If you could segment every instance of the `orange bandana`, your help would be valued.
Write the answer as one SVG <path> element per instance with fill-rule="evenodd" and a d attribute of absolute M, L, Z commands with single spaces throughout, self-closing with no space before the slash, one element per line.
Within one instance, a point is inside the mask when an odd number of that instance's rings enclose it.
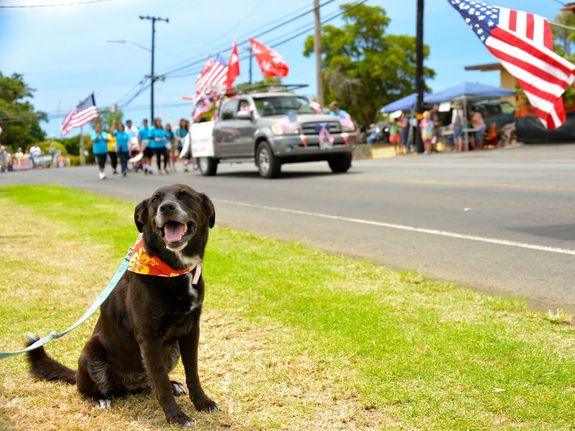
<path fill-rule="evenodd" d="M 194 265 L 183 269 L 174 269 L 161 260 L 157 257 L 150 256 L 146 251 L 144 245 L 142 235 L 139 235 L 133 248 L 129 262 L 128 271 L 139 274 L 166 277 L 175 277 L 195 271 L 192 282 L 194 285 L 198 283 L 202 269 L 201 264 Z"/>

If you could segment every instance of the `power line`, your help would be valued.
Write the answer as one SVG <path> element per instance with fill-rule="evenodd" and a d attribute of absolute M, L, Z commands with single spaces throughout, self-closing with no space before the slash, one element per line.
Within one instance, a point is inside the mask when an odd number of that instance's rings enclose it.
<path fill-rule="evenodd" d="M 218 51 L 228 47 L 228 43 L 224 44 L 220 44 L 209 50 L 204 51 L 195 57 L 189 58 L 173 65 L 168 69 L 178 68 L 183 64 L 187 64 L 197 58 L 202 58 L 198 61 L 202 63 L 205 59 L 205 57 L 215 51 Z M 301 11 L 308 8 L 308 6 L 304 6 L 297 9 L 289 13 L 269 22 L 267 25 L 272 25 L 300 12 Z M 239 39 L 242 39 L 248 36 L 252 32 L 248 32 L 238 36 Z M 229 30 L 227 33 L 230 34 Z"/>
<path fill-rule="evenodd" d="M 280 28 L 293 22 L 309 14 L 314 12 L 315 8 L 311 8 L 306 10 L 305 12 L 299 14 L 268 29 L 256 34 L 251 37 L 257 38 L 265 35 Z M 189 63 L 179 67 L 173 69 L 163 73 L 162 75 L 166 76 L 174 73 L 202 63 L 205 61 L 205 54 L 201 59 L 195 60 Z M 248 38 L 238 42 L 238 47 L 249 43 Z M 319 5 L 322 7 L 334 2 L 336 0 L 328 0 Z M 227 45 L 223 45 L 221 46 L 227 47 Z"/>
<path fill-rule="evenodd" d="M 277 42 L 273 42 L 268 45 L 272 48 L 280 46 L 309 32 L 315 27 L 312 23 L 307 25 L 298 27 L 296 30 L 303 29 L 295 34 L 292 34 L 294 30 L 290 31 L 290 36 L 284 39 Z M 345 10 L 337 12 L 328 17 L 321 21 L 321 25 L 326 24 L 341 16 L 345 13 L 350 11 L 363 4 L 369 0 L 362 0 L 353 4 L 353 6 Z M 179 78 L 187 77 L 199 74 L 201 71 L 201 69 L 195 69 L 195 70 L 188 72 L 183 73 L 179 75 L 171 76 L 167 76 L 166 79 Z M 241 61 L 247 57 L 240 57 Z M 278 38 L 274 39 L 277 40 Z"/>
<path fill-rule="evenodd" d="M 85 0 L 87 1 L 73 2 L 65 3 L 49 4 L 15 5 L 0 5 L 0 8 L 47 8 L 67 6 L 84 5 L 97 3 L 108 2 L 112 0 Z"/>

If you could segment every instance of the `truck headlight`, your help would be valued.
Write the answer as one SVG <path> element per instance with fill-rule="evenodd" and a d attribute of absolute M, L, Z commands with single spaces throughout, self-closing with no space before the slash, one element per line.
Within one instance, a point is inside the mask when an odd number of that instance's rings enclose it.
<path fill-rule="evenodd" d="M 274 123 L 271 128 L 273 133 L 277 135 L 283 135 L 298 134 L 298 136 L 301 132 L 301 127 L 296 123 L 285 124 L 279 123 Z"/>

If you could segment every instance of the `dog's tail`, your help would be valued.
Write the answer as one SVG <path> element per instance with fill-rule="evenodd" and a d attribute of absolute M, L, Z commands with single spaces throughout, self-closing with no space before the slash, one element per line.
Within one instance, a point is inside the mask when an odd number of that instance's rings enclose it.
<path fill-rule="evenodd" d="M 48 380 L 63 381 L 70 384 L 76 384 L 76 371 L 73 370 L 61 364 L 49 356 L 47 354 L 43 346 L 27 352 L 27 357 L 30 367 L 30 372 L 32 375 L 42 379 Z M 39 339 L 36 335 L 29 334 L 28 336 L 27 346 L 31 345 Z"/>

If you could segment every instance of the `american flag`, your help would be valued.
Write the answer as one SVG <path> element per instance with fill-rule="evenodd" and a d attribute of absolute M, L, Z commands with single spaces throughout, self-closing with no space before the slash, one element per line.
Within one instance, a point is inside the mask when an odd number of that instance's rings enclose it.
<path fill-rule="evenodd" d="M 550 130 L 556 128 L 565 123 L 565 113 L 562 96 L 566 88 L 573 84 L 575 77 L 575 66 L 554 52 L 553 47 L 552 35 L 549 22 L 543 17 L 533 14 L 490 5 L 478 1 L 468 0 L 448 0 L 453 7 L 462 15 L 468 25 L 491 52 L 514 77 L 525 92 L 536 114 Z"/>
<path fill-rule="evenodd" d="M 196 94 L 199 95 L 217 93 L 226 87 L 227 73 L 228 68 L 226 60 L 219 54 L 213 58 L 209 58 L 202 71 L 196 81 Z"/>
<path fill-rule="evenodd" d="M 83 126 L 98 117 L 98 111 L 95 102 L 94 94 L 92 94 L 82 101 L 73 109 L 68 113 L 61 125 L 61 131 L 62 135 L 66 135 L 71 129 Z"/>

